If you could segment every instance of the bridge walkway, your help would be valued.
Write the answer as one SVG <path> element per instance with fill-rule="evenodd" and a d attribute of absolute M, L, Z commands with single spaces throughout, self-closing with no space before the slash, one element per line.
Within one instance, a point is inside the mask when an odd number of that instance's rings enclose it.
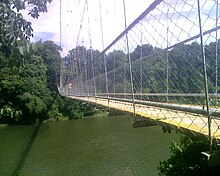
<path fill-rule="evenodd" d="M 164 104 L 164 109 L 163 107 L 150 106 L 143 104 L 144 101 L 136 101 L 135 104 L 135 113 L 141 117 L 146 118 L 157 121 L 159 123 L 163 123 L 168 124 L 178 129 L 183 130 L 189 130 L 194 133 L 204 134 L 202 135 L 208 136 L 208 120 L 207 116 L 203 113 L 204 111 L 202 106 L 197 106 L 162 103 L 159 103 L 159 105 Z M 88 102 L 96 104 L 126 112 L 130 113 L 134 113 L 133 103 L 126 100 L 125 101 L 121 100 L 104 98 L 98 97 L 74 96 L 67 96 L 70 98 Z M 211 128 L 213 138 L 220 139 L 220 120 L 219 113 L 214 107 L 210 110 L 215 113 L 213 113 Z M 150 105 L 150 102 L 145 101 L 145 103 Z M 165 107 L 167 106 L 171 108 L 165 108 Z M 180 108 L 174 108 L 178 106 Z"/>

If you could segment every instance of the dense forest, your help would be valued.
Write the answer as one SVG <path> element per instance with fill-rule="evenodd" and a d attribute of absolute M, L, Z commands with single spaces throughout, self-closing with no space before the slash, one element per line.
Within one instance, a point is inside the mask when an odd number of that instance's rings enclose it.
<path fill-rule="evenodd" d="M 50 119 L 66 118 L 68 119 L 79 118 L 85 115 L 90 115 L 94 113 L 92 106 L 89 106 L 85 103 L 73 101 L 60 96 L 57 89 L 59 78 L 59 74 L 61 58 L 59 51 L 62 49 L 51 41 L 40 42 L 28 45 L 28 52 L 23 50 L 23 56 L 17 48 L 13 48 L 13 53 L 9 56 L 1 52 L 0 82 L 0 122 L 3 123 L 28 122 L 35 122 L 37 118 L 38 120 Z"/>
<path fill-rule="evenodd" d="M 191 42 L 193 43 L 177 45 L 168 51 L 168 59 L 166 50 L 154 47 L 148 44 L 138 45 L 130 54 L 132 65 L 132 69 L 134 89 L 134 93 L 148 93 L 152 96 L 145 96 L 145 100 L 158 101 L 167 101 L 165 96 L 156 97 L 151 95 L 157 93 L 167 93 L 167 60 L 168 62 L 168 93 L 195 93 L 200 94 L 204 93 L 204 83 L 203 64 L 201 54 L 201 45 L 196 42 Z M 101 94 L 106 92 L 104 62 L 105 64 L 104 54 L 100 54 L 100 51 L 96 50 L 87 49 L 83 46 L 78 46 L 70 51 L 64 59 L 64 64 L 63 79 L 65 83 L 72 82 L 73 85 L 79 84 L 78 93 L 94 92 L 93 79 L 93 74 L 94 74 L 96 85 L 96 91 Z M 111 52 L 105 53 L 107 72 L 108 72 L 108 89 L 110 93 L 131 93 L 131 88 L 128 61 L 128 55 L 123 50 L 114 50 Z M 219 78 L 220 72 L 216 75 L 216 42 L 211 42 L 205 46 L 209 93 L 211 94 L 218 93 L 219 89 L 219 79 L 217 79 L 217 88 L 216 85 L 216 78 Z M 193 103 L 200 104 L 205 102 L 204 97 L 170 97 L 170 101 L 185 103 Z M 217 70 L 219 70 L 219 63 L 217 66 Z M 143 84 L 141 86 L 141 75 Z M 220 53 L 218 48 L 218 58 Z M 88 84 L 87 88 L 84 84 Z M 136 96 L 137 100 L 140 97 Z M 141 71 L 141 66 L 142 68 L 142 74 Z"/>
<path fill-rule="evenodd" d="M 28 7 L 29 15 L 34 18 L 38 18 L 42 12 L 47 12 L 47 4 L 53 1 L 49 0 L 35 1 L 28 1 L 4 1 L 0 3 L 0 21 L 1 25 L 0 30 L 0 123 L 7 123 L 11 124 L 16 123 L 32 123 L 38 120 L 52 119 L 56 120 L 61 118 L 68 119 L 80 118 L 85 115 L 90 115 L 94 113 L 94 108 L 85 103 L 71 100 L 60 96 L 57 89 L 59 80 L 61 59 L 60 54 L 61 48 L 51 41 L 30 43 L 30 39 L 33 35 L 33 30 L 30 22 L 26 21 L 20 12 Z"/>

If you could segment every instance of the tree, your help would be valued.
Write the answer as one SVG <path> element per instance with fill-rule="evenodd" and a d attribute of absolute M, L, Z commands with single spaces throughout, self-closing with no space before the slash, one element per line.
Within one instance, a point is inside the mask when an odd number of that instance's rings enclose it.
<path fill-rule="evenodd" d="M 57 89 L 57 84 L 61 57 L 59 51 L 61 48 L 51 41 L 42 42 L 40 41 L 34 44 L 30 44 L 29 53 L 25 52 L 23 56 L 15 49 L 13 50 L 18 52 L 9 57 L 0 52 L 1 63 L 0 68 L 0 123 L 7 123 L 11 124 L 16 123 L 34 123 L 38 118 L 39 120 L 52 119 L 57 120 L 58 118 L 73 119 L 94 114 L 94 108 L 83 102 L 78 102 L 59 96 Z M 19 66 L 16 61 L 18 57 L 24 57 L 22 66 Z"/>
<path fill-rule="evenodd" d="M 13 113 L 9 118 L 9 116 L 5 117 L 3 112 L 0 118 L 4 123 L 11 123 L 23 120 L 26 121 L 34 121 L 38 118 L 43 118 L 46 111 L 51 98 L 50 91 L 47 86 L 46 71 L 46 66 L 43 62 L 42 58 L 38 56 L 31 55 L 23 67 L 20 68 L 19 72 L 10 71 L 17 68 L 17 67 L 10 68 L 9 66 L 10 59 L 4 57 L 5 63 L 4 67 L 0 71 L 0 109 L 6 109 L 10 108 Z M 16 112 L 21 112 L 19 117 Z"/>
<path fill-rule="evenodd" d="M 61 47 L 57 45 L 52 41 L 46 41 L 44 42 L 40 41 L 38 42 L 33 44 L 32 47 L 32 51 L 29 51 L 39 56 L 43 59 L 43 61 L 47 68 L 46 72 L 47 76 L 47 81 L 48 85 L 52 92 L 53 91 L 58 92 L 57 87 L 57 86 L 59 82 L 60 69 L 61 61 L 61 57 L 59 51 L 61 51 Z"/>
<path fill-rule="evenodd" d="M 26 41 L 29 40 L 33 35 L 33 30 L 31 26 L 31 22 L 29 22 L 25 20 L 20 12 L 22 10 L 29 9 L 29 13 L 28 14 L 32 16 L 34 18 L 38 18 L 41 12 L 47 12 L 47 3 L 49 3 L 53 1 L 51 0 L 2 0 L 0 3 L 0 50 L 4 53 L 9 55 L 12 53 L 13 45 L 19 46 L 18 40 Z"/>
<path fill-rule="evenodd" d="M 177 176 L 175 175 L 182 176 L 213 176 L 218 175 L 220 174 L 219 167 L 213 167 L 209 168 L 207 164 L 207 160 L 206 156 L 201 153 L 209 150 L 209 145 L 207 141 L 203 141 L 196 138 L 186 137 L 188 136 L 185 136 L 181 137 L 180 142 L 172 142 L 171 147 L 171 156 L 168 160 L 164 161 L 161 161 L 159 167 L 158 166 L 159 174 L 159 175 L 164 176 Z"/>
<path fill-rule="evenodd" d="M 131 57 L 133 61 L 141 58 L 142 57 L 148 56 L 148 55 L 152 53 L 153 49 L 153 46 L 148 44 L 144 44 L 140 46 L 140 45 L 137 46 L 133 52 L 132 51 Z"/>

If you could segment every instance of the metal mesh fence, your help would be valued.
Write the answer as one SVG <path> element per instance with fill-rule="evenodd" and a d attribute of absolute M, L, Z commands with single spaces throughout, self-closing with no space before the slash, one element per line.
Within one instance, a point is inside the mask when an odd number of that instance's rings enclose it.
<path fill-rule="evenodd" d="M 219 4 L 218 0 L 156 0 L 132 23 L 104 50 L 100 52 L 91 49 L 87 49 L 87 53 L 81 54 L 84 58 L 80 57 L 84 64 L 76 63 L 71 81 L 73 86 L 68 88 L 69 94 L 83 98 L 91 96 L 97 97 L 90 101 L 97 101 L 101 98 L 108 100 L 108 106 L 131 112 L 163 122 L 184 130 L 188 129 L 193 133 L 202 133 L 210 137 L 220 138 L 220 134 L 219 130 L 220 126 L 219 118 L 220 114 L 219 105 L 219 79 L 220 75 L 219 68 L 219 31 L 220 27 L 219 20 Z M 205 73 L 208 77 L 205 81 Z M 206 93 L 206 85 L 208 89 Z"/>

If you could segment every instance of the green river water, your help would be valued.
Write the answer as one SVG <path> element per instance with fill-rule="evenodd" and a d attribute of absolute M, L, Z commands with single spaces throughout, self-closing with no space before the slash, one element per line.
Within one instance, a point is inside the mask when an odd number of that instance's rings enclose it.
<path fill-rule="evenodd" d="M 178 140 L 180 136 L 174 133 L 170 134 L 163 134 L 161 127 L 156 126 L 140 128 L 132 128 L 131 122 L 134 118 L 127 116 L 115 116 L 113 117 L 99 116 L 98 117 L 69 121 L 62 121 L 41 124 L 37 133 L 36 132 L 37 125 L 27 126 L 16 126 L 0 127 L 0 176 L 8 176 L 12 175 L 27 176 L 154 176 L 158 175 L 157 168 L 160 160 L 166 160 L 169 156 L 171 140 Z"/>

